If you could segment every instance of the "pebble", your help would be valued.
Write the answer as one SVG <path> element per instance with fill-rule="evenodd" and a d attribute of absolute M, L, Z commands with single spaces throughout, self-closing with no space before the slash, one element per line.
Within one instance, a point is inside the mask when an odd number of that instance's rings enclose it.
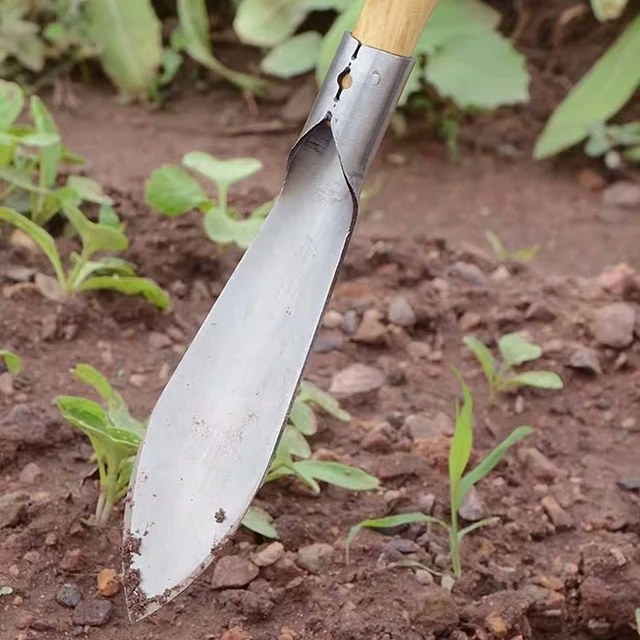
<path fill-rule="evenodd" d="M 466 493 L 458 511 L 459 516 L 467 521 L 474 522 L 481 520 L 487 517 L 487 509 L 476 488 L 472 486 L 470 490 Z"/>
<path fill-rule="evenodd" d="M 30 628 L 33 623 L 35 618 L 33 614 L 25 611 L 22 611 L 17 613 L 15 620 L 15 627 L 22 630 Z"/>
<path fill-rule="evenodd" d="M 613 546 L 609 551 L 616 561 L 617 565 L 621 567 L 627 564 L 627 559 L 619 548 Z"/>
<path fill-rule="evenodd" d="M 335 331 L 323 331 L 318 333 L 313 344 L 313 351 L 319 353 L 328 353 L 341 350 L 344 345 L 345 339 L 342 333 Z"/>
<path fill-rule="evenodd" d="M 38 564 L 41 559 L 40 553 L 36 550 L 32 550 L 27 552 L 23 555 L 23 559 L 30 564 Z"/>
<path fill-rule="evenodd" d="M 534 581 L 534 583 L 552 591 L 562 591 L 564 588 L 564 582 L 560 579 L 555 576 L 551 575 L 539 575 Z"/>
<path fill-rule="evenodd" d="M 105 625 L 110 619 L 113 613 L 113 606 L 111 601 L 99 599 L 97 600 L 83 600 L 75 607 L 73 615 L 73 623 L 82 626 L 90 626 L 97 627 Z"/>
<path fill-rule="evenodd" d="M 636 418 L 632 417 L 628 417 L 623 420 L 621 424 L 621 427 L 626 430 L 631 431 L 637 431 L 636 426 L 637 428 L 637 422 Z"/>
<path fill-rule="evenodd" d="M 529 320 L 534 320 L 544 322 L 548 322 L 552 321 L 556 318 L 556 314 L 548 305 L 545 301 L 540 300 L 532 303 L 525 313 L 525 318 Z"/>
<path fill-rule="evenodd" d="M 597 637 L 604 637 L 609 636 L 611 631 L 611 627 L 610 623 L 603 619 L 590 619 L 587 623 L 587 628 L 591 634 Z"/>
<path fill-rule="evenodd" d="M 259 548 L 257 552 L 252 557 L 253 563 L 259 567 L 264 567 L 272 565 L 280 559 L 284 554 L 284 546 L 279 542 L 273 542 Z"/>
<path fill-rule="evenodd" d="M 466 311 L 460 318 L 458 322 L 460 329 L 465 332 L 470 331 L 479 327 L 483 323 L 483 319 L 481 315 L 475 312 L 471 311 Z"/>
<path fill-rule="evenodd" d="M 171 346 L 172 342 L 171 338 L 167 335 L 163 333 L 155 331 L 151 331 L 148 336 L 148 341 L 150 346 L 154 349 L 160 350 Z"/>
<path fill-rule="evenodd" d="M 516 457 L 532 471 L 536 478 L 547 480 L 554 480 L 559 473 L 559 468 L 540 451 L 533 447 L 523 447 L 518 449 Z"/>
<path fill-rule="evenodd" d="M 60 604 L 69 608 L 75 608 L 83 598 L 79 587 L 74 584 L 66 583 L 60 587 L 56 594 L 56 601 Z"/>
<path fill-rule="evenodd" d="M 428 571 L 424 569 L 416 569 L 415 574 L 416 578 L 419 583 L 425 585 L 430 585 L 434 583 L 434 578 L 432 574 Z"/>
<path fill-rule="evenodd" d="M 603 307 L 597 310 L 594 315 L 594 323 L 593 330 L 595 339 L 600 345 L 612 347 L 618 349 L 626 348 L 632 343 L 634 338 L 635 316 L 634 308 L 630 304 L 624 303 L 614 303 Z"/>
<path fill-rule="evenodd" d="M 413 327 L 416 323 L 417 319 L 416 314 L 408 298 L 401 296 L 395 298 L 390 302 L 387 315 L 390 322 L 396 325 L 408 328 Z"/>
<path fill-rule="evenodd" d="M 452 589 L 455 584 L 455 580 L 452 576 L 448 575 L 444 575 L 441 577 L 441 581 L 440 586 L 447 591 L 451 592 Z"/>
<path fill-rule="evenodd" d="M 454 432 L 454 426 L 449 416 L 443 412 L 439 412 L 436 416 L 432 418 L 422 413 L 408 416 L 405 421 L 405 426 L 409 431 L 414 440 L 424 440 L 435 439 L 442 436 L 452 436 Z"/>
<path fill-rule="evenodd" d="M 496 614 L 490 614 L 485 620 L 485 624 L 487 628 L 492 634 L 495 637 L 500 639 L 506 637 L 508 630 L 507 626 L 503 618 Z"/>
<path fill-rule="evenodd" d="M 0 394 L 7 396 L 13 395 L 14 391 L 14 382 L 12 374 L 8 372 L 4 372 L 0 374 Z"/>
<path fill-rule="evenodd" d="M 411 540 L 404 538 L 395 538 L 388 542 L 387 547 L 392 550 L 398 552 L 402 554 L 409 554 L 418 552 L 422 549 L 417 543 Z"/>
<path fill-rule="evenodd" d="M 11 492 L 0 495 L 0 529 L 18 524 L 25 514 L 29 503 L 29 498 L 28 494 L 21 492 Z"/>
<path fill-rule="evenodd" d="M 596 375 L 602 375 L 602 369 L 597 354 L 592 350 L 581 347 L 572 352 L 567 363 L 567 367 Z"/>
<path fill-rule="evenodd" d="M 491 280 L 498 282 L 505 282 L 511 278 L 511 273 L 505 265 L 499 265 L 491 274 Z"/>
<path fill-rule="evenodd" d="M 333 560 L 334 553 L 334 549 L 331 545 L 324 543 L 317 543 L 302 547 L 298 550 L 297 557 L 297 564 L 312 574 L 317 574 L 326 569 L 330 566 Z"/>
<path fill-rule="evenodd" d="M 120 581 L 118 573 L 114 569 L 105 568 L 100 571 L 97 577 L 97 587 L 100 594 L 106 597 L 111 597 L 118 593 L 120 586 Z"/>
<path fill-rule="evenodd" d="M 411 341 L 407 346 L 407 351 L 410 357 L 415 360 L 427 359 L 429 356 L 432 350 L 431 346 L 428 343 L 419 341 Z"/>
<path fill-rule="evenodd" d="M 241 627 L 233 627 L 222 634 L 220 640 L 251 640 L 251 635 Z"/>
<path fill-rule="evenodd" d="M 552 339 L 542 345 L 543 351 L 544 353 L 549 355 L 558 354 L 562 352 L 564 348 L 564 345 L 562 341 L 558 339 Z"/>
<path fill-rule="evenodd" d="M 387 332 L 387 328 L 380 320 L 380 313 L 375 309 L 369 309 L 364 312 L 362 320 L 357 330 L 352 337 L 353 341 L 366 344 L 379 344 L 383 342 Z"/>
<path fill-rule="evenodd" d="M 559 529 L 568 529 L 573 527 L 574 525 L 573 521 L 569 513 L 562 508 L 554 497 L 550 495 L 548 495 L 542 498 L 541 503 L 542 506 L 552 522 Z"/>
<path fill-rule="evenodd" d="M 592 169 L 587 168 L 579 172 L 578 179 L 579 184 L 584 188 L 590 191 L 600 191 L 604 189 L 607 183 L 604 177 Z"/>
<path fill-rule="evenodd" d="M 224 556 L 218 560 L 215 566 L 210 586 L 214 589 L 235 588 L 243 587 L 247 585 L 259 575 L 259 570 L 257 566 L 250 561 L 239 556 Z"/>
<path fill-rule="evenodd" d="M 338 372 L 332 377 L 329 392 L 339 398 L 346 398 L 374 391 L 381 388 L 385 382 L 385 376 L 383 372 L 378 369 L 359 363 L 355 363 Z"/>
<path fill-rule="evenodd" d="M 328 329 L 336 329 L 342 326 L 343 318 L 344 318 L 343 314 L 335 310 L 328 310 L 325 314 L 323 320 L 323 326 Z"/>
<path fill-rule="evenodd" d="M 20 482 L 27 484 L 33 484 L 43 475 L 43 471 L 37 463 L 31 462 L 26 465 L 21 471 L 19 477 Z"/>
<path fill-rule="evenodd" d="M 640 185 L 627 181 L 618 181 L 606 188 L 602 194 L 602 201 L 605 206 L 612 206 L 620 208 L 631 208 L 640 207 Z"/>
<path fill-rule="evenodd" d="M 84 566 L 84 556 L 81 549 L 77 548 L 69 551 L 65 554 L 59 564 L 59 569 L 65 572 L 76 573 L 82 570 Z"/>
<path fill-rule="evenodd" d="M 391 442 L 389 438 L 386 434 L 383 428 L 378 428 L 371 431 L 365 435 L 361 442 L 361 445 L 363 449 L 368 451 L 382 453 L 388 452 L 391 448 Z"/>
<path fill-rule="evenodd" d="M 39 249 L 35 241 L 25 232 L 19 229 L 15 229 L 11 234 L 9 240 L 10 245 L 19 248 L 25 249 L 32 253 L 38 253 Z"/>
<path fill-rule="evenodd" d="M 146 384 L 147 380 L 147 376 L 143 374 L 132 374 L 129 379 L 131 385 L 137 388 L 142 388 Z"/>
<path fill-rule="evenodd" d="M 487 282 L 487 278 L 480 268 L 474 264 L 471 264 L 463 262 L 456 262 L 449 268 L 449 275 L 476 286 L 486 286 Z"/>
<path fill-rule="evenodd" d="M 355 310 L 348 310 L 344 315 L 341 324 L 341 328 L 344 333 L 348 335 L 354 335 L 358 328 L 358 318 L 357 314 Z"/>

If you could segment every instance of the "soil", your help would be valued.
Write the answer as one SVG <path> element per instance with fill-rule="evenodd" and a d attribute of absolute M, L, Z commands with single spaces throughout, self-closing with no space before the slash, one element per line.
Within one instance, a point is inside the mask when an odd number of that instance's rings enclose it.
<path fill-rule="evenodd" d="M 245 212 L 277 193 L 298 123 L 283 118 L 281 105 L 262 105 L 256 117 L 245 101 L 225 89 L 176 97 L 161 111 L 116 104 L 106 86 L 73 87 L 81 101 L 76 111 L 54 111 L 66 144 L 89 159 L 86 171 L 106 186 L 126 224 L 131 246 L 125 256 L 172 294 L 173 307 L 165 314 L 134 298 L 91 294 L 62 306 L 42 298 L 30 280 L 18 283 L 14 266 L 49 272 L 43 256 L 0 240 L 0 342 L 23 356 L 25 365 L 12 394 L 0 396 L 0 586 L 12 586 L 13 594 L 0 597 L 0 639 L 98 637 L 106 640 L 281 639 L 387 640 L 521 638 L 545 639 L 634 638 L 633 610 L 640 605 L 640 503 L 634 490 L 640 477 L 640 275 L 638 208 L 618 209 L 603 205 L 601 188 L 618 178 L 576 156 L 535 164 L 528 159 L 531 143 L 554 104 L 544 91 L 545 81 L 577 76 L 535 63 L 542 50 L 536 39 L 524 41 L 534 54 L 533 106 L 467 124 L 461 163 L 452 164 L 442 145 L 416 124 L 411 140 L 386 139 L 371 176 L 365 206 L 330 305 L 337 312 L 377 310 L 385 328 L 375 343 L 358 342 L 340 329 L 321 329 L 304 376 L 327 390 L 336 373 L 357 362 L 383 371 L 386 381 L 382 388 L 342 400 L 353 419 L 347 424 L 319 414 L 320 430 L 310 441 L 316 457 L 344 461 L 377 475 L 381 489 L 359 494 L 324 485 L 318 498 L 288 480 L 271 483 L 261 490 L 257 502 L 273 516 L 285 554 L 242 588 L 212 589 L 212 566 L 182 595 L 136 626 L 128 622 L 122 590 L 109 598 L 101 619 L 87 623 L 55 598 L 63 584 L 77 585 L 85 601 L 103 602 L 95 578 L 103 568 L 121 569 L 122 504 L 102 531 L 86 524 L 97 502 L 97 481 L 87 438 L 62 421 L 52 400 L 59 394 L 87 394 L 68 371 L 80 361 L 97 366 L 123 394 L 135 416 L 145 417 L 242 253 L 216 247 L 204 236 L 198 214 L 167 220 L 144 205 L 143 182 L 160 163 L 177 163 L 184 152 L 199 149 L 220 156 L 258 156 L 266 169 L 232 194 L 232 204 Z M 478 487 L 479 499 L 495 523 L 468 536 L 463 543 L 463 577 L 448 585 L 447 542 L 439 531 L 416 524 L 385 532 L 362 531 L 352 546 L 350 564 L 345 561 L 345 538 L 351 526 L 367 518 L 432 508 L 437 517 L 448 519 L 447 456 L 451 438 L 447 430 L 416 433 L 410 416 L 452 416 L 460 388 L 450 366 L 459 367 L 476 399 L 473 464 L 521 423 L 535 428 Z M 524 331 L 545 350 L 539 366 L 561 373 L 566 388 L 556 392 L 524 390 L 487 406 L 487 387 L 477 364 L 462 345 L 463 335 L 476 334 L 492 346 L 507 331 Z M 636 315 L 624 345 L 604 345 L 599 309 L 621 302 Z M 488 253 L 483 234 L 490 228 L 512 249 L 538 244 L 541 250 L 529 268 L 501 265 Z M 315 573 L 299 564 L 298 549 L 317 543 L 332 545 L 334 552 Z M 251 558 L 265 541 L 241 530 L 223 554 Z M 399 295 L 415 310 L 416 322 L 407 328 L 389 321 L 388 306 Z M 589 39 L 582 62 L 598 56 Z M 418 561 L 435 575 L 405 565 L 404 560 Z M 575 368 L 586 361 L 601 373 Z"/>

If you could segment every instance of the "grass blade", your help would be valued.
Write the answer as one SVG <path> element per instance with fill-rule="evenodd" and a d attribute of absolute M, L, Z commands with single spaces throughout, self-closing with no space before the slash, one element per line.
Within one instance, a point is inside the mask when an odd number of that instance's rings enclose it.
<path fill-rule="evenodd" d="M 465 336 L 463 340 L 464 344 L 470 349 L 478 361 L 483 371 L 489 385 L 491 388 L 493 385 L 495 370 L 495 361 L 490 351 L 483 342 L 477 338 L 470 336 Z"/>
<path fill-rule="evenodd" d="M 470 457 L 473 443 L 473 399 L 467 386 L 458 371 L 454 370 L 462 385 L 464 400 L 462 409 L 456 408 L 455 431 L 451 446 L 449 458 L 449 471 L 452 499 L 455 503 L 451 505 L 452 511 L 457 511 L 464 495 L 459 488 L 461 479 Z"/>

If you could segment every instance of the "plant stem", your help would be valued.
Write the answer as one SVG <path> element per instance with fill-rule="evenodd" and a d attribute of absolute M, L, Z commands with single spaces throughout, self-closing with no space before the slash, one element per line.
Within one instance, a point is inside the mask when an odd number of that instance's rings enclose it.
<path fill-rule="evenodd" d="M 451 523 L 449 531 L 449 539 L 451 560 L 454 576 L 455 578 L 459 578 L 462 574 L 460 551 L 460 539 L 458 531 L 458 525 L 457 502 L 456 498 L 457 488 L 452 485 L 451 490 Z"/>
<path fill-rule="evenodd" d="M 228 185 L 218 185 L 218 205 L 222 212 L 225 217 L 227 216 L 228 202 Z"/>
<path fill-rule="evenodd" d="M 69 273 L 67 277 L 66 283 L 64 283 L 63 289 L 68 292 L 72 292 L 78 287 L 80 283 L 76 282 L 79 273 L 90 257 L 87 253 L 84 246 L 79 257 L 79 258 L 74 266 Z"/>

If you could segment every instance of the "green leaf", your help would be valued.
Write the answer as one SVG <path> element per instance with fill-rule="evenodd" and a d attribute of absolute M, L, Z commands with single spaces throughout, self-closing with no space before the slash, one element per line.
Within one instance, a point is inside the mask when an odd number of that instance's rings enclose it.
<path fill-rule="evenodd" d="M 13 593 L 13 589 L 11 587 L 7 586 L 3 586 L 1 587 L 0 588 L 0 596 L 5 596 L 9 595 Z"/>
<path fill-rule="evenodd" d="M 16 83 L 0 79 L 0 131 L 6 131 L 16 120 L 22 112 L 24 105 L 24 94 L 22 88 Z"/>
<path fill-rule="evenodd" d="M 529 96 L 528 91 L 529 78 L 524 57 L 513 49 L 509 41 L 496 32 L 485 30 L 470 36 L 451 39 L 428 58 L 425 75 L 426 80 L 434 85 L 440 95 L 451 98 L 461 109 L 477 108 L 491 110 L 503 105 L 510 105 L 527 101 Z"/>
<path fill-rule="evenodd" d="M 294 36 L 276 47 L 262 60 L 260 67 L 263 72 L 280 78 L 288 79 L 312 71 L 315 67 L 322 40 L 321 34 L 314 31 L 309 31 Z"/>
<path fill-rule="evenodd" d="M 593 124 L 608 121 L 632 96 L 640 83 L 640 65 L 636 63 L 640 56 L 640 16 L 634 19 L 616 41 L 572 90 L 554 112 L 536 143 L 533 157 L 540 159 L 553 155 L 579 142 L 588 136 L 590 128 Z"/>
<path fill-rule="evenodd" d="M 293 463 L 294 467 L 305 475 L 321 481 L 354 491 L 362 491 L 376 489 L 379 485 L 378 479 L 357 468 L 347 465 L 335 462 L 322 461 L 316 460 L 306 460 Z"/>
<path fill-rule="evenodd" d="M 638 146 L 628 149 L 623 152 L 623 156 L 628 160 L 632 162 L 640 162 L 640 144 Z"/>
<path fill-rule="evenodd" d="M 161 23 L 156 15 L 150 0 L 85 0 L 83 7 L 87 32 L 92 41 L 100 50 L 99 56 L 104 70 L 121 92 L 137 98 L 145 98 L 152 94 L 162 61 Z"/>
<path fill-rule="evenodd" d="M 251 505 L 242 520 L 242 525 L 258 534 L 271 539 L 278 539 L 278 533 L 272 523 L 273 519 L 266 511 Z"/>
<path fill-rule="evenodd" d="M 303 380 L 300 386 L 299 398 L 304 402 L 311 402 L 315 404 L 332 416 L 342 421 L 348 422 L 351 418 L 348 412 L 344 411 L 340 406 L 339 401 L 329 393 L 324 391 L 317 386 L 307 380 Z"/>
<path fill-rule="evenodd" d="M 527 386 L 546 389 L 553 389 L 555 390 L 563 388 L 563 382 L 559 375 L 552 371 L 531 371 L 522 373 L 507 379 L 504 385 L 505 388 L 513 388 L 521 386 Z"/>
<path fill-rule="evenodd" d="M 151 208 L 169 216 L 180 215 L 192 210 L 209 201 L 208 197 L 196 180 L 180 167 L 165 165 L 153 171 L 145 186 L 145 201 Z"/>
<path fill-rule="evenodd" d="M 163 310 L 168 308 L 170 300 L 168 295 L 154 281 L 140 277 L 122 277 L 115 275 L 109 276 L 98 276 L 90 278 L 83 282 L 78 288 L 78 290 L 111 290 L 120 292 L 129 295 L 141 295 L 149 302 L 154 305 Z"/>
<path fill-rule="evenodd" d="M 53 238 L 47 231 L 35 224 L 26 217 L 11 209 L 4 207 L 0 207 L 0 220 L 5 220 L 29 235 L 36 243 L 47 257 L 52 265 L 61 288 L 64 288 L 66 279 L 62 263 Z"/>
<path fill-rule="evenodd" d="M 491 247 L 493 252 L 497 259 L 503 261 L 508 260 L 509 256 L 509 252 L 504 245 L 498 235 L 490 231 L 486 231 L 485 236 Z"/>
<path fill-rule="evenodd" d="M 94 261 L 82 261 L 80 256 L 76 253 L 72 253 L 71 258 L 75 265 L 80 265 L 74 273 L 72 285 L 75 290 L 90 276 L 95 275 L 102 275 L 135 276 L 135 268 L 133 264 L 120 258 L 110 256 Z"/>
<path fill-rule="evenodd" d="M 463 496 L 460 491 L 461 479 L 470 458 L 473 440 L 473 399 L 469 390 L 459 373 L 455 372 L 462 386 L 464 398 L 462 410 L 456 409 L 455 432 L 451 445 L 448 464 L 452 501 L 455 496 L 455 503 L 450 506 L 457 511 L 461 503 Z"/>
<path fill-rule="evenodd" d="M 166 86 L 173 80 L 181 67 L 183 62 L 183 57 L 178 52 L 171 48 L 165 48 L 163 51 L 163 58 L 162 73 L 158 81 L 159 86 Z"/>
<path fill-rule="evenodd" d="M 289 420 L 304 436 L 313 436 L 317 431 L 317 421 L 315 415 L 310 407 L 298 396 L 294 402 L 289 416 Z"/>
<path fill-rule="evenodd" d="M 249 247 L 259 232 L 264 220 L 257 218 L 250 218 L 243 220 L 238 220 L 224 213 L 220 207 L 213 206 L 206 213 L 204 219 L 204 226 L 207 236 L 216 243 L 222 245 L 234 243 L 240 248 L 245 249 Z"/>
<path fill-rule="evenodd" d="M 44 147 L 39 158 L 39 184 L 41 188 L 49 189 L 55 185 L 62 153 L 62 145 L 59 143 Z M 38 96 L 32 96 L 30 100 L 30 107 L 31 115 L 38 133 L 45 134 L 59 135 L 58 129 L 52 116 Z"/>
<path fill-rule="evenodd" d="M 628 0 L 591 0 L 591 4 L 594 14 L 599 21 L 603 22 L 616 19 L 622 15 L 628 3 Z"/>
<path fill-rule="evenodd" d="M 460 482 L 459 495 L 460 504 L 467 492 L 478 482 L 488 475 L 500 462 L 512 446 L 534 432 L 532 428 L 523 426 L 516 429 L 502 442 L 498 445 L 471 471 L 464 476 Z"/>
<path fill-rule="evenodd" d="M 262 164 L 258 159 L 252 158 L 236 158 L 225 160 L 221 160 L 209 154 L 202 152 L 194 151 L 185 155 L 182 162 L 184 166 L 197 172 L 213 181 L 215 184 L 229 186 L 250 177 L 262 169 Z"/>
<path fill-rule="evenodd" d="M 346 540 L 346 562 L 349 563 L 349 553 L 352 542 L 358 534 L 363 528 L 384 529 L 389 529 L 403 525 L 419 523 L 426 523 L 437 524 L 448 530 L 449 528 L 447 524 L 429 515 L 417 512 L 405 514 L 396 515 L 375 519 L 371 519 L 363 521 L 353 526 L 350 530 Z"/>
<path fill-rule="evenodd" d="M 471 336 L 465 336 L 463 340 L 464 344 L 472 351 L 479 363 L 490 386 L 494 385 L 493 384 L 495 372 L 495 362 L 493 356 L 490 351 L 483 342 L 476 338 Z"/>
<path fill-rule="evenodd" d="M 112 397 L 113 397 L 114 391 L 107 378 L 103 376 L 100 372 L 90 365 L 86 364 L 78 364 L 71 372 L 74 377 L 88 385 L 92 386 L 103 399 L 105 402 L 109 402 Z"/>
<path fill-rule="evenodd" d="M 100 208 L 98 221 L 100 225 L 112 228 L 120 231 L 124 231 L 124 223 L 121 222 L 115 210 L 112 206 L 104 204 Z"/>
<path fill-rule="evenodd" d="M 28 174 L 14 167 L 0 167 L 0 179 L 11 183 L 20 188 L 30 192 L 46 195 L 50 194 L 49 191 L 31 183 Z"/>
<path fill-rule="evenodd" d="M 12 376 L 18 376 L 21 372 L 23 368 L 23 363 L 21 357 L 16 354 L 15 353 L 5 349 L 0 349 L 0 359 L 3 359 L 7 368 L 7 369 Z"/>
<path fill-rule="evenodd" d="M 468 534 L 479 528 L 489 525 L 493 522 L 493 518 L 489 518 L 476 522 L 463 529 L 459 531 L 458 536 L 458 540 L 460 541 Z"/>
<path fill-rule="evenodd" d="M 103 225 L 92 222 L 85 216 L 79 208 L 73 205 L 68 201 L 63 201 L 62 207 L 65 214 L 81 238 L 83 246 L 83 251 L 87 258 L 99 251 L 122 251 L 128 248 L 128 241 L 126 236 L 119 230 Z"/>
<path fill-rule="evenodd" d="M 309 12 L 309 8 L 299 0 L 243 0 L 237 11 L 233 26 L 235 32 L 242 42 L 261 47 L 272 47 L 283 42 L 293 34 Z"/>
<path fill-rule="evenodd" d="M 503 370 L 507 370 L 514 366 L 540 358 L 543 352 L 540 347 L 527 341 L 519 335 L 515 333 L 510 333 L 499 338 L 498 345 L 503 363 Z"/>
<path fill-rule="evenodd" d="M 98 204 L 113 205 L 113 200 L 103 192 L 101 185 L 96 181 L 88 177 L 76 176 L 70 176 L 67 181 L 67 186 L 71 187 L 78 195 L 82 200 Z"/>
<path fill-rule="evenodd" d="M 16 142 L 27 146 L 38 147 L 47 147 L 59 143 L 61 137 L 56 133 L 32 133 L 24 135 L 20 138 L 16 138 Z"/>
<path fill-rule="evenodd" d="M 290 455 L 295 456 L 299 458 L 306 459 L 310 458 L 311 454 L 311 450 L 307 441 L 300 431 L 294 427 L 287 425 L 283 434 L 281 445 L 286 447 Z"/>

